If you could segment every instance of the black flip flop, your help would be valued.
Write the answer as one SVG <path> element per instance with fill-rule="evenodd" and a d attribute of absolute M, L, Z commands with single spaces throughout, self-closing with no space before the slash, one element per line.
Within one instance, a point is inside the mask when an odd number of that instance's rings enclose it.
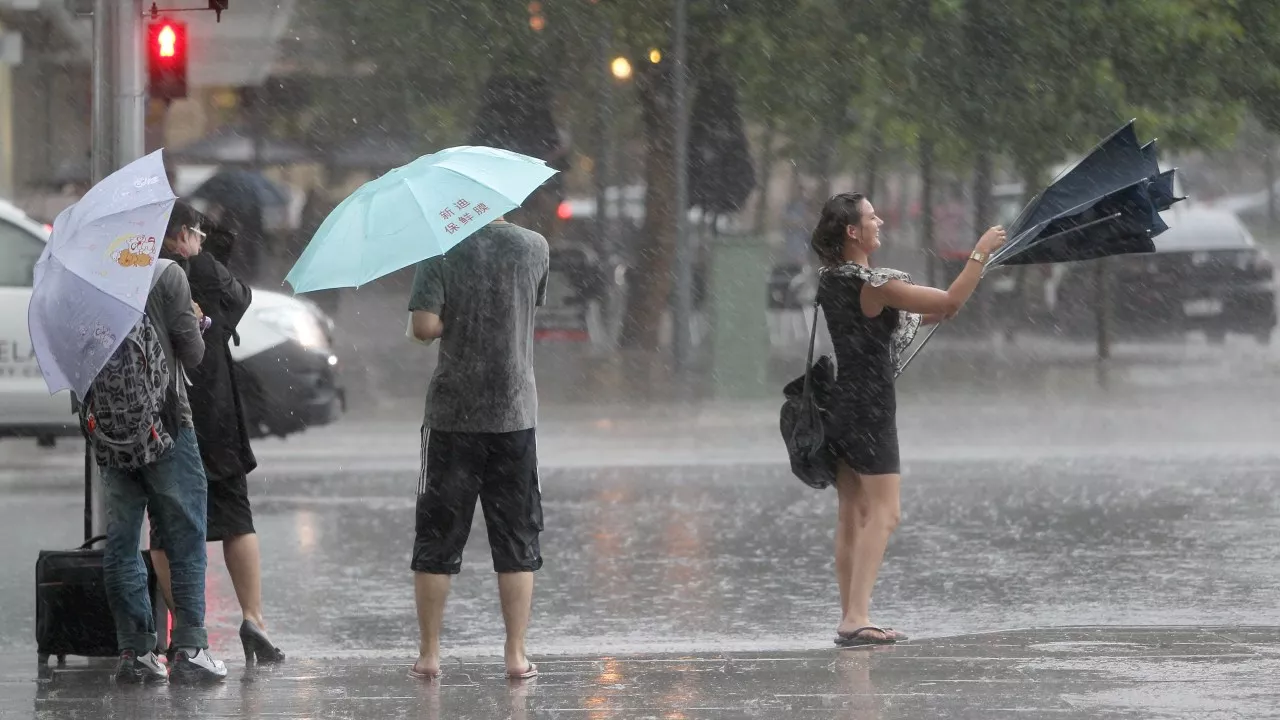
<path fill-rule="evenodd" d="M 877 626 L 865 626 L 846 633 L 838 633 L 835 644 L 845 648 L 894 644 L 900 640 L 907 640 L 906 636 L 889 628 L 881 628 Z M 869 637 L 865 635 L 869 631 L 877 632 L 885 637 Z"/>

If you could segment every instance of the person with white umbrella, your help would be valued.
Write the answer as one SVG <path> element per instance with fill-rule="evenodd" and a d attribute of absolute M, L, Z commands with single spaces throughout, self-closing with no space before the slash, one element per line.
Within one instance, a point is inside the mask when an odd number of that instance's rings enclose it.
<path fill-rule="evenodd" d="M 185 390 L 183 368 L 196 366 L 204 355 L 204 316 L 193 302 L 186 277 L 178 266 L 156 257 L 175 202 L 159 150 L 115 172 L 56 218 L 50 242 L 37 265 L 28 318 L 35 352 L 50 393 L 69 388 L 79 400 L 81 421 L 101 474 L 107 519 L 104 571 L 106 593 L 116 627 L 120 658 L 116 679 L 121 682 L 220 681 L 227 675 L 225 665 L 209 656 L 205 624 L 206 520 L 206 482 Z M 179 651 L 171 672 L 154 656 L 157 636 L 139 545 L 144 514 L 148 510 L 160 519 L 170 557 L 175 613 L 173 640 Z M 192 224 L 182 227 L 180 243 L 199 244 L 199 229 Z"/>

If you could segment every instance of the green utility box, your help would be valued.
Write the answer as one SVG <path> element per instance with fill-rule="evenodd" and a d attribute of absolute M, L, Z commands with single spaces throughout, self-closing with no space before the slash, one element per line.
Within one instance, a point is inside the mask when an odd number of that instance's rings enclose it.
<path fill-rule="evenodd" d="M 771 250 L 763 237 L 748 235 L 720 235 L 712 238 L 711 276 L 708 301 L 711 317 L 711 380 L 715 398 L 729 400 L 761 399 L 776 394 L 769 386 L 768 374 L 771 346 L 768 324 L 768 281 L 772 260 Z"/>

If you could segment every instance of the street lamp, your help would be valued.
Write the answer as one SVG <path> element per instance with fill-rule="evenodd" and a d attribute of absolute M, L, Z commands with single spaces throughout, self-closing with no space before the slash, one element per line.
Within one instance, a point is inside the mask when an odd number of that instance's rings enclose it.
<path fill-rule="evenodd" d="M 613 59 L 610 67 L 612 75 L 617 79 L 624 81 L 630 79 L 633 73 L 633 69 L 629 60 L 624 57 L 620 56 Z"/>
<path fill-rule="evenodd" d="M 657 48 L 651 48 L 648 54 L 649 61 L 653 64 L 657 64 L 661 62 L 663 57 L 662 52 Z"/>

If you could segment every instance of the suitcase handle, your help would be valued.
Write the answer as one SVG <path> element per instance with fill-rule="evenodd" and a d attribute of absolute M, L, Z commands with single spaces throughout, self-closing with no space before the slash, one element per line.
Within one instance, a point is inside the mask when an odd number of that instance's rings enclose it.
<path fill-rule="evenodd" d="M 91 538 L 85 541 L 78 549 L 85 550 L 90 549 L 92 545 L 98 542 L 103 541 L 108 537 L 105 535 L 100 535 Z"/>

